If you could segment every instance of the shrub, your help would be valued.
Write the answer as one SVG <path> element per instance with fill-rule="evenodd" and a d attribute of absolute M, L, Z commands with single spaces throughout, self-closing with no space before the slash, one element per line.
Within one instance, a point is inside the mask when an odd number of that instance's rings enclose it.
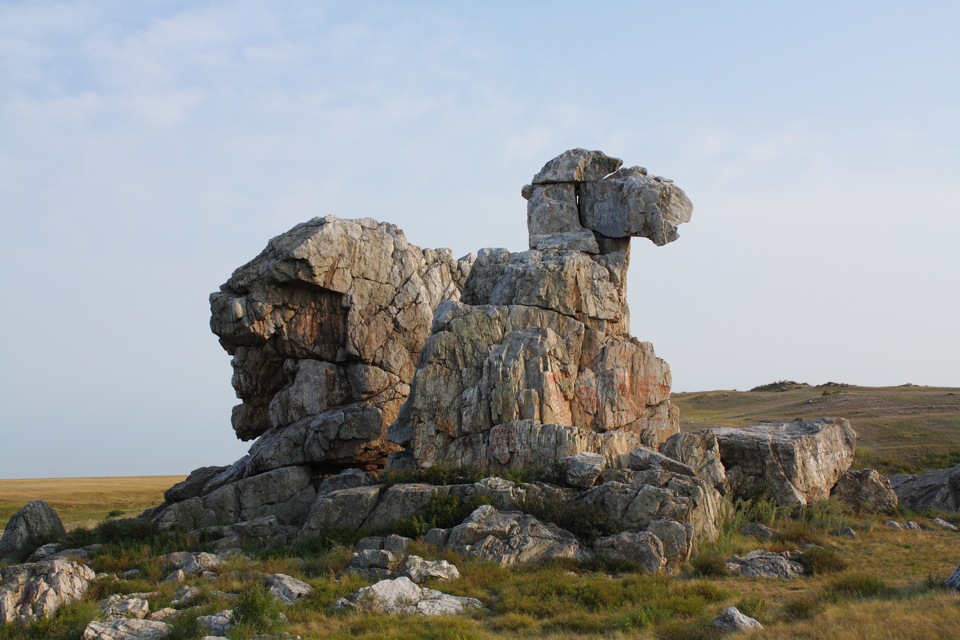
<path fill-rule="evenodd" d="M 691 567 L 696 575 L 707 578 L 721 578 L 729 575 L 729 571 L 727 567 L 726 560 L 718 551 L 707 551 L 691 559 Z"/>
<path fill-rule="evenodd" d="M 262 587 L 244 590 L 237 601 L 233 608 L 235 626 L 254 632 L 270 633 L 280 625 L 281 617 L 281 605 L 270 592 Z"/>
<path fill-rule="evenodd" d="M 396 521 L 389 527 L 391 532 L 408 537 L 415 538 L 421 537 L 432 528 L 449 528 L 459 524 L 486 500 L 482 497 L 466 501 L 454 494 L 447 494 L 435 493 L 426 504 L 422 513 L 412 518 Z"/>
<path fill-rule="evenodd" d="M 800 560 L 808 574 L 813 575 L 818 575 L 826 573 L 842 571 L 847 568 L 847 561 L 839 554 L 833 550 L 825 548 L 814 547 L 807 550 L 802 553 Z"/>

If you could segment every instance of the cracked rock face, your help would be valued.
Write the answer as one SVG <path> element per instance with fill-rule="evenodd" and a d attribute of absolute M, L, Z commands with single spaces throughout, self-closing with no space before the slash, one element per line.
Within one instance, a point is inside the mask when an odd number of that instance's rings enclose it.
<path fill-rule="evenodd" d="M 69 604 L 82 598 L 95 576 L 94 571 L 86 566 L 69 560 L 59 558 L 40 562 L 9 566 L 2 570 L 2 585 L 0 585 L 0 624 L 16 621 L 28 623 L 44 617 L 49 618 L 60 606 Z"/>

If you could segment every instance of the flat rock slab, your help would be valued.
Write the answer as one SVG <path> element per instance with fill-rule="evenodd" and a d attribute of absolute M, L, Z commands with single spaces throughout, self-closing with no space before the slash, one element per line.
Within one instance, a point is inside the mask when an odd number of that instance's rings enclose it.
<path fill-rule="evenodd" d="M 83 640 L 159 640 L 172 631 L 172 625 L 160 621 L 133 619 L 120 619 L 110 622 L 91 621 L 82 635 Z"/>

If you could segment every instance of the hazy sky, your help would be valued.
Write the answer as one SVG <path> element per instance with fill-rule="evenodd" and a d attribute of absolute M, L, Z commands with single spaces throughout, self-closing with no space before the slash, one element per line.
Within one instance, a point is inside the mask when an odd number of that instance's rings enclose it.
<path fill-rule="evenodd" d="M 676 181 L 695 203 L 694 217 L 677 242 L 662 248 L 634 239 L 629 285 L 633 332 L 672 365 L 675 391 L 749 387 L 779 379 L 871 385 L 919 384 L 960 386 L 960 131 L 960 2 L 821 2 L 432 2 L 4 2 L 0 11 L 0 478 L 185 473 L 201 465 L 230 463 L 248 448 L 232 438 L 229 358 L 210 331 L 207 296 L 276 235 L 313 216 L 371 217 L 396 223 L 419 246 L 449 246 L 457 256 L 488 246 L 526 249 L 525 204 L 519 189 L 552 157 L 573 146 L 599 149 Z"/>

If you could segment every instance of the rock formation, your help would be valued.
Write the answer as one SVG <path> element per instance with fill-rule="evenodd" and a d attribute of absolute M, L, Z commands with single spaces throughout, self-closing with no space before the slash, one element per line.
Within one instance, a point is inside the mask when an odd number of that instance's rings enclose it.
<path fill-rule="evenodd" d="M 64 538 L 66 533 L 60 518 L 52 508 L 43 500 L 33 500 L 16 512 L 6 524 L 0 543 L 0 559 L 9 555 L 14 555 L 30 544 L 35 547 L 38 542 L 53 538 Z"/>
<path fill-rule="evenodd" d="M 873 513 L 893 511 L 898 505 L 898 498 L 891 486 L 890 481 L 874 469 L 855 470 L 847 471 L 832 490 L 832 494 L 855 510 Z"/>
<path fill-rule="evenodd" d="M 559 459 L 584 451 L 602 454 L 622 467 L 622 456 L 640 445 L 655 447 L 678 430 L 678 412 L 669 402 L 671 379 L 668 365 L 654 354 L 652 345 L 629 337 L 626 285 L 630 236 L 647 237 L 660 246 L 677 238 L 676 225 L 689 220 L 692 206 L 681 190 L 669 181 L 648 176 L 644 168 L 620 169 L 621 161 L 598 152 L 575 149 L 550 161 L 521 192 L 528 200 L 529 252 L 484 249 L 478 255 L 459 299 L 439 305 L 430 336 L 421 353 L 409 398 L 389 431 L 389 439 L 407 449 L 404 455 L 392 455 L 391 466 L 412 462 L 420 467 L 473 465 L 494 471 L 552 465 Z"/>
<path fill-rule="evenodd" d="M 40 562 L 9 566 L 2 570 L 2 584 L 0 584 L 0 625 L 12 621 L 31 622 L 39 618 L 50 617 L 59 607 L 81 599 L 86 592 L 90 582 L 96 577 L 94 571 L 86 566 L 69 560 L 59 558 Z"/>
<path fill-rule="evenodd" d="M 890 478 L 891 485 L 899 499 L 899 503 L 911 509 L 919 511 L 930 509 L 948 511 L 960 511 L 960 466 L 930 471 L 919 475 L 898 474 Z"/>

